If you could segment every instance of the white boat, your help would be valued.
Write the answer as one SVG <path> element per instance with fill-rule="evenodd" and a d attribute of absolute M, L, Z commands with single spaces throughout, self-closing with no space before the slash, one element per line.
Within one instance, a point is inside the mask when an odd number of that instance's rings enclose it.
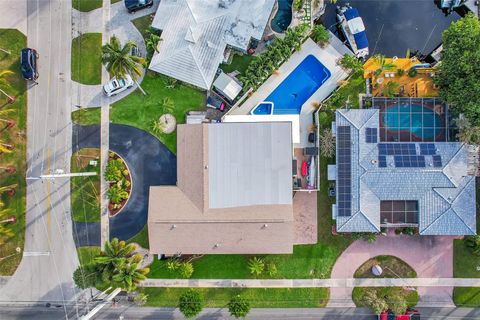
<path fill-rule="evenodd" d="M 307 189 L 315 189 L 315 182 L 316 170 L 314 156 L 312 156 L 311 159 L 308 172 L 308 176 Z"/>
<path fill-rule="evenodd" d="M 347 4 L 342 7 L 337 7 L 337 20 L 342 31 L 350 47 L 356 56 L 363 59 L 369 54 L 368 42 L 363 21 L 359 14 L 358 10 Z"/>

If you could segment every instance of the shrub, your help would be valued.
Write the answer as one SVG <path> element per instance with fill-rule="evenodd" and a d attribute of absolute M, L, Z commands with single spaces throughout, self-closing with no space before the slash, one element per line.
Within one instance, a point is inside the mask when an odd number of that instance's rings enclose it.
<path fill-rule="evenodd" d="M 415 69 L 410 69 L 408 72 L 408 76 L 413 77 L 415 77 L 418 73 L 419 72 Z"/>
<path fill-rule="evenodd" d="M 186 318 L 193 318 L 201 312 L 203 308 L 203 300 L 199 292 L 192 289 L 190 289 L 180 296 L 178 304 L 179 309 Z"/>
<path fill-rule="evenodd" d="M 117 187 L 119 186 L 113 186 L 107 191 L 107 195 L 109 199 L 112 204 L 118 204 L 123 200 L 128 198 L 128 192 L 119 188 Z"/>
<path fill-rule="evenodd" d="M 477 235 L 473 236 L 467 236 L 464 238 L 464 242 L 466 246 L 470 249 L 471 253 L 478 256 L 480 255 L 480 235 Z"/>
<path fill-rule="evenodd" d="M 361 240 L 366 241 L 370 243 L 374 243 L 376 240 L 377 234 L 369 232 L 356 232 L 358 233 L 353 233 L 351 234 L 353 239 L 356 240 Z"/>
<path fill-rule="evenodd" d="M 231 315 L 232 316 L 236 318 L 242 318 L 246 317 L 249 312 L 251 308 L 250 303 L 239 295 L 238 295 L 234 297 L 233 297 L 228 304 L 228 308 Z"/>
<path fill-rule="evenodd" d="M 137 306 L 141 306 L 145 305 L 147 301 L 148 295 L 147 295 L 143 293 L 138 293 L 140 294 L 135 295 L 133 301 L 133 303 Z"/>
<path fill-rule="evenodd" d="M 170 259 L 166 262 L 166 266 L 168 270 L 173 271 L 178 270 L 181 264 L 181 262 L 177 259 Z"/>
<path fill-rule="evenodd" d="M 278 272 L 277 268 L 275 264 L 276 263 L 271 262 L 266 265 L 266 271 L 269 276 L 272 277 L 276 276 Z"/>
<path fill-rule="evenodd" d="M 404 74 L 404 70 L 402 69 L 397 69 L 397 72 L 396 72 L 398 76 L 403 76 Z"/>
<path fill-rule="evenodd" d="M 362 300 L 362 302 L 376 314 L 378 314 L 388 309 L 388 306 L 385 300 L 380 298 L 374 290 L 365 290 Z"/>
<path fill-rule="evenodd" d="M 255 257 L 251 259 L 250 259 L 248 263 L 248 267 L 250 271 L 250 273 L 257 276 L 263 273 L 265 266 L 263 259 Z"/>
<path fill-rule="evenodd" d="M 311 34 L 311 38 L 317 43 L 321 46 L 323 46 L 329 42 L 329 34 L 328 32 L 323 25 L 319 24 L 314 26 Z"/>
<path fill-rule="evenodd" d="M 180 274 L 183 278 L 187 278 L 187 279 L 191 277 L 194 271 L 194 268 L 191 262 L 188 261 L 186 262 L 181 263 L 178 269 L 180 273 Z"/>
<path fill-rule="evenodd" d="M 340 66 L 345 69 L 355 74 L 363 71 L 363 66 L 360 60 L 356 57 L 352 55 L 346 54 L 345 54 L 340 61 Z"/>
<path fill-rule="evenodd" d="M 81 289 L 86 289 L 91 287 L 95 287 L 95 286 L 97 282 L 97 275 L 94 264 L 90 264 L 85 266 L 80 265 L 74 272 L 73 275 L 73 279 L 76 286 Z"/>

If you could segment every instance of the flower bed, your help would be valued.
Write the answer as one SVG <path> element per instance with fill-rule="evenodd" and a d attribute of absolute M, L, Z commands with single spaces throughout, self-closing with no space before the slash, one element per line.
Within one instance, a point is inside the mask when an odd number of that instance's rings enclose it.
<path fill-rule="evenodd" d="M 110 216 L 114 216 L 122 210 L 127 203 L 131 193 L 132 183 L 130 172 L 126 163 L 119 155 L 113 152 L 109 152 L 109 158 L 105 172 L 105 178 L 109 183 L 109 188 L 107 194 L 109 201 L 108 207 Z"/>

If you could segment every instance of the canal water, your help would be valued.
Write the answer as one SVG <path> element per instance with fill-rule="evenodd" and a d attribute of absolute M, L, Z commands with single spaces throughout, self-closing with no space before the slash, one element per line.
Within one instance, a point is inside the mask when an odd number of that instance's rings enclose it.
<path fill-rule="evenodd" d="M 346 1 L 340 0 L 335 4 L 328 3 L 325 12 L 321 19 L 324 25 L 336 34 L 336 7 L 348 3 L 353 7 L 357 8 L 364 22 L 369 43 L 370 55 L 379 54 L 402 57 L 406 55 L 407 50 L 413 52 L 417 50 L 421 53 L 428 54 L 441 44 L 442 31 L 449 27 L 451 23 L 459 19 L 460 15 L 454 12 L 446 16 L 433 0 L 352 0 Z"/>

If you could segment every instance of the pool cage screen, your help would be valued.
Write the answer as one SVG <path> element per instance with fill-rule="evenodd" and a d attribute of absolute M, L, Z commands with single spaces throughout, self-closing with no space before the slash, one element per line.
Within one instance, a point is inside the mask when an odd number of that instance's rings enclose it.
<path fill-rule="evenodd" d="M 380 141 L 387 142 L 395 142 L 450 141 L 449 122 L 449 118 L 447 105 L 443 103 L 437 98 L 397 98 L 373 97 L 370 99 L 372 108 L 380 109 L 379 117 L 380 127 L 379 133 Z"/>

